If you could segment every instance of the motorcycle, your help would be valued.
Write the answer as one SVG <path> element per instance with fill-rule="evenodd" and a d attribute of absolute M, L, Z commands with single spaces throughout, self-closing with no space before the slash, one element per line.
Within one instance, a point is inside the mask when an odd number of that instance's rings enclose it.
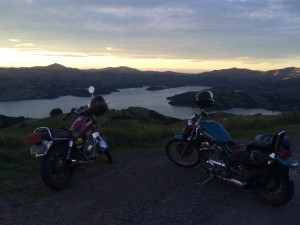
<path fill-rule="evenodd" d="M 273 135 L 257 135 L 254 141 L 247 144 L 243 144 L 233 141 L 230 136 L 221 124 L 213 120 L 207 120 L 208 113 L 206 109 L 214 105 L 213 92 L 205 90 L 200 92 L 196 96 L 196 101 L 200 109 L 188 121 L 181 134 L 176 135 L 167 144 L 165 148 L 166 154 L 169 159 L 178 166 L 187 167 L 192 167 L 201 164 L 206 172 L 210 174 L 210 178 L 199 184 L 203 185 L 214 178 L 219 178 L 228 182 L 236 184 L 246 189 L 251 189 L 259 199 L 268 204 L 275 206 L 283 205 L 291 200 L 294 194 L 294 180 L 298 174 L 299 162 L 291 158 L 292 152 L 290 143 L 285 131 L 279 131 Z"/>
<path fill-rule="evenodd" d="M 75 169 L 80 165 L 88 165 L 93 163 L 97 156 L 99 154 L 103 155 L 109 163 L 112 163 L 112 157 L 109 151 L 109 146 L 104 136 L 101 132 L 95 116 L 103 115 L 108 109 L 107 103 L 102 96 L 93 96 L 95 90 L 93 86 L 89 87 L 92 98 L 88 106 L 82 106 L 78 108 L 74 108 L 62 118 L 65 119 L 69 117 L 73 114 L 79 116 L 71 125 L 70 129 L 64 128 L 59 128 L 37 127 L 32 134 L 31 132 L 28 136 L 30 147 L 30 153 L 37 157 L 41 157 L 40 168 L 40 174 L 43 181 L 48 188 L 55 190 L 60 190 L 68 186 L 72 179 Z"/>

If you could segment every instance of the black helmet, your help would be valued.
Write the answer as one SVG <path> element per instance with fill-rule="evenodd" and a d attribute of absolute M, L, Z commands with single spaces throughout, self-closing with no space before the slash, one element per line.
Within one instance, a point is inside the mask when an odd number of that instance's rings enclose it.
<path fill-rule="evenodd" d="M 204 91 L 200 91 L 196 96 L 196 101 L 199 107 L 201 108 L 205 108 L 212 107 L 214 104 L 213 93 L 211 91 L 205 90 Z"/>
<path fill-rule="evenodd" d="M 89 105 L 89 108 L 92 114 L 96 116 L 98 116 L 102 115 L 108 110 L 108 106 L 106 102 L 102 96 L 97 96 L 93 97 Z"/>

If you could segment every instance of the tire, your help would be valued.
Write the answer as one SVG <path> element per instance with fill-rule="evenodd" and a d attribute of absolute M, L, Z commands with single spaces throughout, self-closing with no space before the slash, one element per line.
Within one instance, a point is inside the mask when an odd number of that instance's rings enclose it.
<path fill-rule="evenodd" d="M 112 165 L 113 160 L 111 155 L 109 151 L 107 150 L 106 149 L 103 153 L 104 157 L 110 165 L 111 163 Z"/>
<path fill-rule="evenodd" d="M 104 150 L 102 150 L 100 144 L 99 145 L 100 141 L 101 140 L 95 140 L 96 147 L 99 154 L 102 155 L 102 153 L 104 157 L 109 164 L 112 164 L 113 160 L 113 159 L 109 151 L 109 148 L 107 148 Z M 106 139 L 102 136 L 102 137 L 104 140 Z"/>
<path fill-rule="evenodd" d="M 294 182 L 289 180 L 289 177 L 287 171 L 286 171 L 282 168 L 275 168 L 277 169 L 270 170 L 270 171 L 267 177 L 261 182 L 254 187 L 254 190 L 257 197 L 264 202 L 270 205 L 277 206 L 279 206 L 285 204 L 290 201 L 294 194 Z"/>
<path fill-rule="evenodd" d="M 71 181 L 73 177 L 74 169 L 75 168 L 71 167 L 71 163 L 66 160 L 66 156 L 67 152 L 65 147 L 61 145 L 53 145 L 49 150 L 47 154 L 41 158 L 41 163 L 40 167 L 41 177 L 43 181 L 46 185 L 49 188 L 53 190 L 59 190 L 63 189 L 68 186 Z"/>
<path fill-rule="evenodd" d="M 199 153 L 198 153 L 197 149 L 194 145 L 190 144 L 186 141 L 182 140 L 176 140 L 174 139 L 170 141 L 167 144 L 165 149 L 167 157 L 174 163 L 179 166 L 185 167 L 189 168 L 190 167 L 196 166 L 200 161 Z M 188 144 L 187 148 L 184 147 Z"/>

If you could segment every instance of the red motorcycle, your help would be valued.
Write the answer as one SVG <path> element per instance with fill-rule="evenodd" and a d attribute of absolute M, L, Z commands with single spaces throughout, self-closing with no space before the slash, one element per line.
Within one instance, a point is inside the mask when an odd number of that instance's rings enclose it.
<path fill-rule="evenodd" d="M 41 157 L 40 169 L 41 177 L 46 186 L 54 190 L 60 190 L 66 187 L 72 180 L 74 172 L 78 165 L 85 164 L 85 165 L 93 163 L 99 153 L 107 159 L 108 163 L 112 163 L 112 157 L 110 153 L 108 144 L 101 132 L 95 116 L 103 115 L 108 109 L 107 103 L 102 96 L 93 96 L 94 91 L 94 87 L 90 86 L 89 91 L 92 95 L 92 98 L 88 106 L 84 106 L 77 108 L 73 108 L 70 113 L 65 114 L 64 119 L 74 114 L 79 116 L 73 123 L 69 129 L 63 128 L 57 128 L 39 127 L 32 133 L 28 135 L 30 146 L 30 153 L 37 157 Z"/>

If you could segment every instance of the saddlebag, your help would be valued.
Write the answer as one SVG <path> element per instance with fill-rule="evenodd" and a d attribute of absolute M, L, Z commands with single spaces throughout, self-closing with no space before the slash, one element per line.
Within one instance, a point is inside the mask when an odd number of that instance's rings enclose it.
<path fill-rule="evenodd" d="M 230 141 L 226 143 L 226 147 L 231 151 L 232 155 L 232 162 L 236 164 L 251 165 L 268 165 L 268 163 L 271 159 L 269 155 L 269 154 L 266 153 L 259 150 L 253 150 L 249 151 L 246 145 L 244 145 L 231 141 Z"/>

